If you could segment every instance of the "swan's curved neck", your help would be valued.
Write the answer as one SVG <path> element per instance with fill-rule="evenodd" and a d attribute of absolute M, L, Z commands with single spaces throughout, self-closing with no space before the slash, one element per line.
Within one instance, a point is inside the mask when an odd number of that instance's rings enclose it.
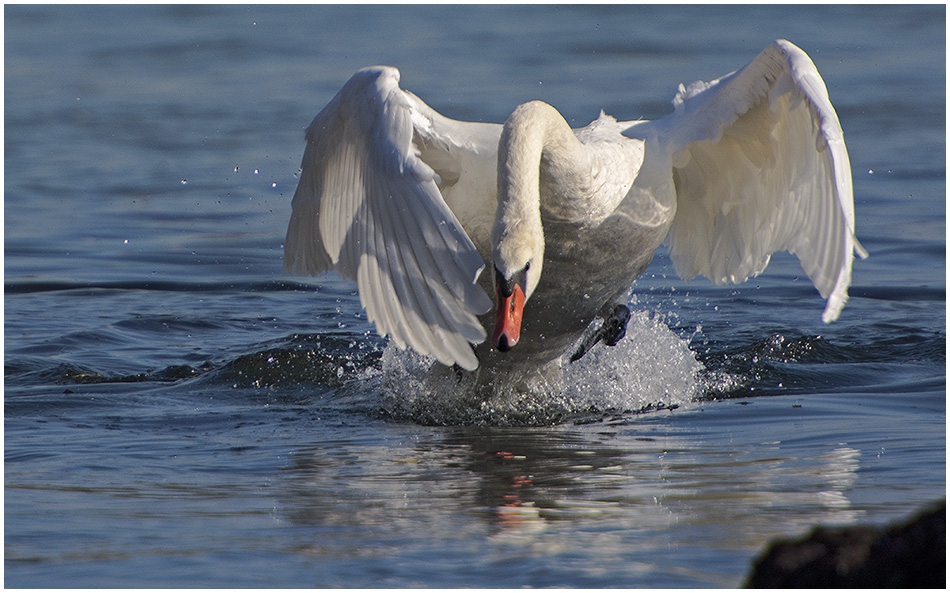
<path fill-rule="evenodd" d="M 510 212 L 512 219 L 527 218 L 529 214 L 539 216 L 541 205 L 542 169 L 548 186 L 555 188 L 558 195 L 546 196 L 547 199 L 567 199 L 589 187 L 589 160 L 587 152 L 566 121 L 555 108 L 541 101 L 534 101 L 520 105 L 511 115 L 504 126 L 499 145 L 498 168 L 499 207 L 501 211 Z"/>
<path fill-rule="evenodd" d="M 498 206 L 493 236 L 495 262 L 500 272 L 506 275 L 515 273 L 530 257 L 527 252 L 532 250 L 535 261 L 543 253 L 542 202 L 541 191 L 542 185 L 553 190 L 545 192 L 544 200 L 558 200 L 572 197 L 590 181 L 583 176 L 590 171 L 587 153 L 564 118 L 551 106 L 538 100 L 518 106 L 504 125 L 499 144 L 498 159 Z M 539 260 L 531 265 L 540 265 Z"/>

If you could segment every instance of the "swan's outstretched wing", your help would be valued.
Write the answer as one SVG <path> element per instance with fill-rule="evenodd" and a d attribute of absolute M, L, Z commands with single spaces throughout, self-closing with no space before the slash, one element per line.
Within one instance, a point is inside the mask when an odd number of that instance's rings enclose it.
<path fill-rule="evenodd" d="M 487 334 L 475 316 L 491 310 L 492 302 L 476 282 L 485 263 L 439 191 L 437 172 L 420 158 L 414 123 L 432 122 L 419 110 L 431 110 L 415 97 L 399 88 L 399 71 L 388 67 L 372 67 L 358 71 L 313 121 L 306 132 L 307 143 L 285 243 L 284 271 L 316 275 L 331 270 L 357 282 L 361 302 L 381 335 L 390 335 L 400 348 L 407 345 L 446 364 L 456 363 L 467 369 L 475 369 L 478 363 L 470 344 L 483 341 Z"/>
<path fill-rule="evenodd" d="M 827 302 L 822 318 L 826 323 L 836 319 L 847 300 L 854 254 L 867 255 L 854 236 L 854 205 L 850 164 L 839 121 L 828 97 L 826 87 L 812 61 L 801 49 L 782 39 L 769 46 L 743 69 L 710 83 L 697 82 L 680 89 L 674 100 L 675 112 L 662 121 L 670 138 L 677 198 L 677 212 L 668 237 L 673 261 L 679 274 L 687 279 L 700 274 L 719 284 L 742 281 L 764 270 L 773 252 L 786 250 L 797 255 L 803 268 Z"/>

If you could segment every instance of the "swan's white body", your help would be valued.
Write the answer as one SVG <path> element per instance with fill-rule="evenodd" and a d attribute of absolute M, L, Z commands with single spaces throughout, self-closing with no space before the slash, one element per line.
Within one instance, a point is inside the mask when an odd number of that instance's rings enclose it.
<path fill-rule="evenodd" d="M 826 302 L 823 321 L 835 320 L 846 302 L 854 254 L 867 255 L 855 238 L 851 171 L 840 125 L 815 66 L 804 52 L 787 41 L 777 41 L 741 70 L 711 82 L 679 87 L 672 114 L 657 121 L 619 122 L 603 114 L 587 127 L 572 131 L 554 108 L 536 101 L 518 107 L 505 125 L 460 122 L 444 117 L 400 86 L 396 68 L 376 67 L 359 70 L 311 123 L 285 246 L 285 271 L 316 275 L 332 269 L 357 281 L 360 298 L 379 333 L 436 359 L 468 369 L 515 360 L 535 364 L 564 355 L 596 317 L 627 298 L 632 282 L 646 269 L 656 248 L 667 239 L 678 274 L 687 279 L 701 274 L 716 283 L 741 282 L 765 269 L 773 252 L 784 250 L 794 253 Z M 501 353 L 484 339 L 492 328 L 491 273 L 478 278 L 486 263 L 494 263 L 496 284 L 510 284 L 498 301 L 517 285 L 527 305 L 519 334 L 510 339 L 496 326 L 495 342 L 517 341 L 517 352 Z"/>

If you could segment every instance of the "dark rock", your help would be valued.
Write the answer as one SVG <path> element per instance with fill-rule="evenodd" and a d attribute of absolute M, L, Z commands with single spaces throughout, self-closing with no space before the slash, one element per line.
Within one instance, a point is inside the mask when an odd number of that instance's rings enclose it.
<path fill-rule="evenodd" d="M 807 537 L 793 541 L 784 540 L 773 542 L 765 554 L 754 562 L 753 571 L 744 586 L 752 588 L 946 588 L 946 508 L 944 500 L 937 506 L 920 514 L 909 522 L 882 529 L 868 526 L 833 528 L 817 527 Z"/>

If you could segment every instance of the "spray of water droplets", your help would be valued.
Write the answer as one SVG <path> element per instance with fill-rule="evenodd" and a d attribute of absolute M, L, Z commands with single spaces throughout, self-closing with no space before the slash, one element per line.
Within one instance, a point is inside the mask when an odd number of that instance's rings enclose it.
<path fill-rule="evenodd" d="M 674 407 L 690 401 L 700 392 L 700 374 L 702 367 L 688 347 L 688 341 L 674 334 L 658 316 L 639 311 L 631 316 L 626 337 L 615 347 L 596 346 L 580 361 L 570 363 L 563 359 L 538 368 L 517 368 L 505 371 L 482 369 L 473 374 L 446 367 L 414 353 L 388 345 L 382 356 L 381 410 L 392 417 L 429 424 L 547 425 L 619 414 L 631 414 L 653 409 Z"/>

